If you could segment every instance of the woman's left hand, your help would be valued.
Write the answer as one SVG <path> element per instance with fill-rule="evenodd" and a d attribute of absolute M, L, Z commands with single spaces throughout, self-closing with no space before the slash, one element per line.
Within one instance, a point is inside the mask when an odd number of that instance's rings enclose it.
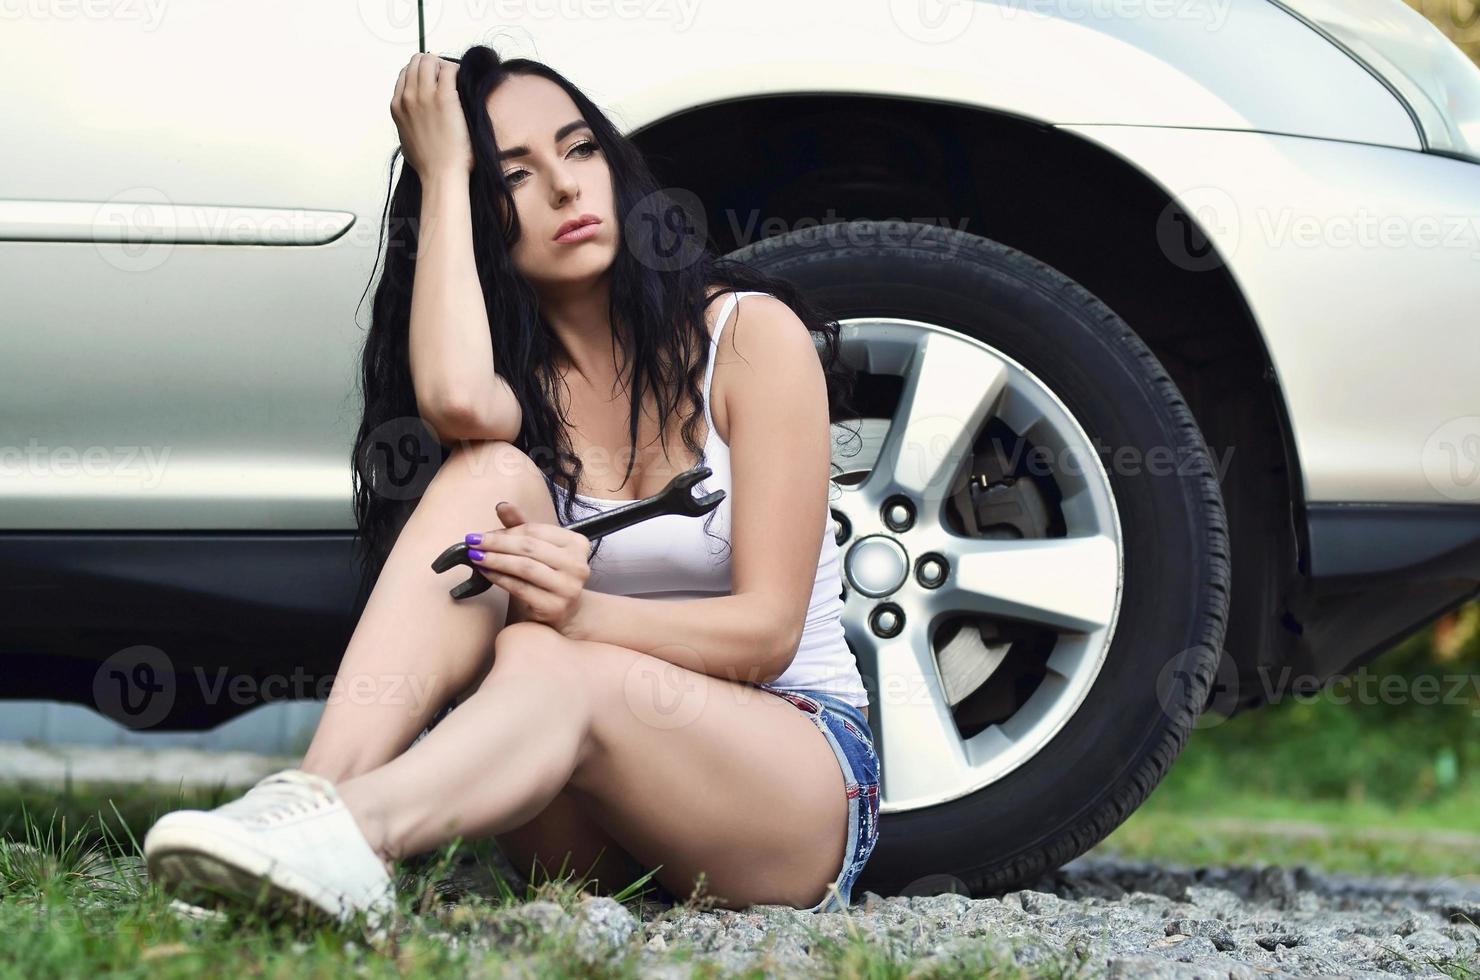
<path fill-rule="evenodd" d="M 500 500 L 495 509 L 504 527 L 468 536 L 470 562 L 495 585 L 505 589 L 511 595 L 508 622 L 529 621 L 541 622 L 570 637 L 576 632 L 584 588 L 591 571 L 587 560 L 591 542 L 585 535 L 556 524 L 528 522 L 516 504 Z"/>

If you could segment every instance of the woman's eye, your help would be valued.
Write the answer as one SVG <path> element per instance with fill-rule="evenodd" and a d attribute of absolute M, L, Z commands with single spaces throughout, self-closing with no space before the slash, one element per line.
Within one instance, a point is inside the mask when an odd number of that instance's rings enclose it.
<path fill-rule="evenodd" d="M 587 140 L 574 145 L 568 152 L 570 156 L 580 153 L 580 159 L 589 159 L 598 149 L 594 142 Z M 506 181 L 512 186 L 522 182 L 514 179 L 516 175 L 529 173 L 521 168 L 508 172 L 505 176 Z"/>

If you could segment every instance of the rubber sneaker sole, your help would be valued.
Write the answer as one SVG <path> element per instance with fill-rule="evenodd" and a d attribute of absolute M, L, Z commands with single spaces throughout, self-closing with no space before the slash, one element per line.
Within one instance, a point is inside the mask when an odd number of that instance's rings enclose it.
<path fill-rule="evenodd" d="M 229 835 L 217 833 L 195 821 L 170 821 L 168 813 L 147 833 L 144 847 L 149 875 L 173 895 L 196 904 L 203 901 L 215 904 L 219 896 L 244 901 L 267 914 L 278 913 L 338 922 L 352 920 L 354 905 L 348 896 L 320 887 L 266 854 Z M 382 923 L 376 910 L 365 910 L 367 923 L 374 928 Z"/>

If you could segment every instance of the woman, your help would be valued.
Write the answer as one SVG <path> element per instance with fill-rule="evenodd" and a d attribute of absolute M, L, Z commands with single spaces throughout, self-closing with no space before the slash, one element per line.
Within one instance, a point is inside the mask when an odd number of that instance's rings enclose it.
<path fill-rule="evenodd" d="M 475 46 L 457 61 L 418 53 L 400 73 L 391 105 L 406 163 L 390 201 L 388 249 L 363 356 L 364 413 L 355 451 L 355 507 L 364 553 L 363 608 L 305 759 L 215 810 L 169 812 L 152 827 L 143 845 L 152 877 L 177 894 L 269 895 L 295 905 L 379 921 L 394 907 L 393 862 L 454 840 L 491 835 L 517 867 L 572 865 L 612 892 L 652 867 L 669 898 L 705 890 L 721 908 L 773 902 L 813 910 L 842 909 L 877 837 L 878 770 L 862 680 L 842 636 L 839 561 L 829 509 L 830 412 L 849 380 L 837 357 L 837 323 L 823 320 L 790 285 L 712 255 L 658 187 L 638 152 L 587 97 L 551 68 Z M 694 492 L 726 489 L 725 501 L 704 519 L 663 515 L 591 543 L 563 525 L 592 512 L 649 496 L 701 461 L 714 471 Z M 430 559 L 463 537 L 494 588 L 459 602 L 447 593 L 465 575 L 432 573 Z M 394 465 L 421 454 L 438 464 L 423 488 Z M 408 453 L 398 433 L 413 420 L 437 436 Z"/>

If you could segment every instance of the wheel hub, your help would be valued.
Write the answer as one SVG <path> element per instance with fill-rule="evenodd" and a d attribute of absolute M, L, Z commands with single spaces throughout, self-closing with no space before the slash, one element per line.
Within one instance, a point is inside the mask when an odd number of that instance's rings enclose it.
<path fill-rule="evenodd" d="M 892 594 L 902 586 L 908 574 L 909 560 L 904 550 L 895 540 L 883 535 L 875 535 L 859 540 L 849 551 L 846 562 L 846 571 L 851 587 L 864 595 L 876 598 Z"/>
<path fill-rule="evenodd" d="M 881 758 L 881 811 L 928 807 L 965 796 L 1001 778 L 1034 756 L 1076 712 L 1102 667 L 1114 629 L 1122 582 L 1120 526 L 1107 475 L 1088 436 L 1059 398 L 1019 363 L 982 342 L 918 321 L 870 318 L 842 321 L 841 353 L 856 369 L 904 378 L 897 405 L 852 426 L 835 422 L 833 463 L 842 473 L 830 504 L 845 553 L 843 626 L 862 673 L 874 681 L 869 717 Z M 1012 460 L 1013 439 L 1059 463 L 1046 475 L 1004 470 L 994 460 Z M 1039 480 L 1051 483 L 1052 494 L 1039 493 Z M 1031 504 L 1041 500 L 1047 505 L 1040 516 Z"/>

